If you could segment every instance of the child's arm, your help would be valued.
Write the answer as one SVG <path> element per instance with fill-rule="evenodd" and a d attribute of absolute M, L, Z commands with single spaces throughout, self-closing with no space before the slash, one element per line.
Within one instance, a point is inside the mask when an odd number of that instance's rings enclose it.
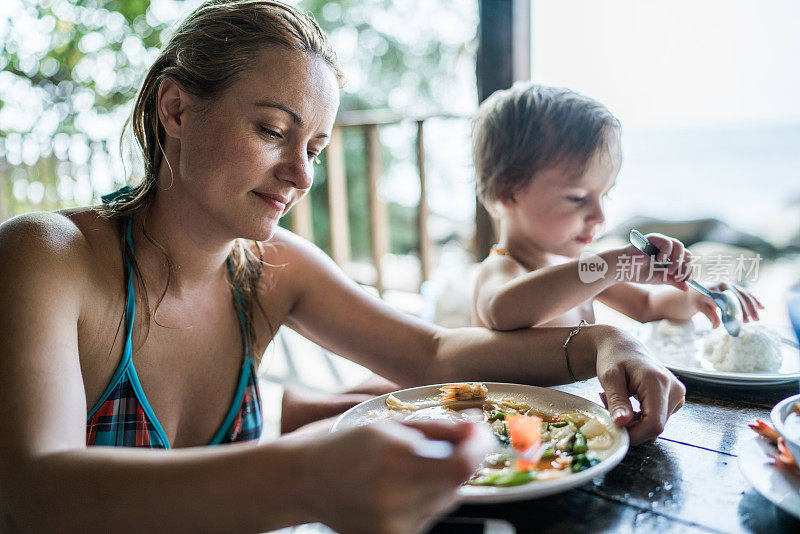
<path fill-rule="evenodd" d="M 615 284 L 614 277 L 608 275 L 590 283 L 581 282 L 578 275 L 578 262 L 574 261 L 529 272 L 512 258 L 498 255 L 490 257 L 482 263 L 476 281 L 474 295 L 476 315 L 484 326 L 497 330 L 511 330 L 540 325 L 564 313 Z M 605 261 L 613 261 L 614 251 L 602 254 Z"/>
<path fill-rule="evenodd" d="M 510 256 L 492 256 L 483 262 L 476 281 L 474 296 L 476 315 L 483 325 L 496 330 L 510 330 L 541 325 L 609 289 L 620 281 L 620 271 L 625 279 L 641 283 L 668 284 L 685 289 L 684 277 L 688 275 L 683 266 L 688 264 L 689 256 L 680 242 L 659 234 L 650 234 L 646 237 L 661 250 L 657 259 L 668 266 L 652 270 L 650 258 L 642 254 L 631 245 L 606 251 L 589 259 L 577 260 L 528 272 Z M 637 302 L 634 297 L 625 308 L 638 315 L 643 313 L 645 303 Z M 606 270 L 602 274 L 585 268 L 590 264 L 601 267 L 604 261 Z M 580 270 L 583 266 L 583 277 Z"/>
<path fill-rule="evenodd" d="M 712 300 L 695 291 L 677 291 L 670 289 L 652 292 L 628 283 L 619 283 L 605 290 L 597 296 L 599 301 L 640 322 L 648 322 L 663 319 L 678 321 L 687 321 L 697 312 L 703 313 L 710 321 L 714 329 L 721 325 L 716 306 Z M 758 319 L 758 309 L 763 309 L 763 304 L 749 292 L 741 288 L 723 283 L 709 289 L 721 291 L 729 288 L 739 297 L 745 322 Z"/>

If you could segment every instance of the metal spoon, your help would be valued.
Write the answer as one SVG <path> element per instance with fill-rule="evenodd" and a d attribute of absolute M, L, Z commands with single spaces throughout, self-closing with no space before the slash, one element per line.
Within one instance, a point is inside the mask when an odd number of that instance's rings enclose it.
<path fill-rule="evenodd" d="M 741 328 L 743 315 L 740 303 L 738 298 L 734 292 L 728 289 L 721 292 L 711 291 L 693 280 L 687 282 L 688 286 L 697 291 L 712 299 L 721 311 L 721 317 L 723 325 L 728 333 L 735 338 L 739 335 Z M 638 230 L 632 229 L 629 236 L 631 244 L 644 254 L 654 259 L 660 250 L 648 240 Z"/>

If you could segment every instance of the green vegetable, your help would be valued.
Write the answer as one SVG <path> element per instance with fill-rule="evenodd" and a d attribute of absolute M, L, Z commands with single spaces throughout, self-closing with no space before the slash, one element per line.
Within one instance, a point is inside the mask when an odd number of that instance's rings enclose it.
<path fill-rule="evenodd" d="M 549 460 L 555 458 L 556 455 L 554 449 L 550 448 L 546 448 L 548 449 L 545 449 L 542 455 L 541 460 Z"/>
<path fill-rule="evenodd" d="M 572 457 L 571 472 L 578 472 L 589 468 L 600 462 L 597 458 L 589 457 L 585 454 L 577 454 Z"/>
<path fill-rule="evenodd" d="M 495 437 L 502 445 L 509 446 L 511 445 L 510 438 L 506 435 L 501 434 L 496 432 L 493 433 Z"/>
<path fill-rule="evenodd" d="M 558 422 L 553 422 L 549 423 L 550 428 L 551 427 L 560 428 L 565 426 L 569 423 L 565 421 L 556 421 Z"/>
<path fill-rule="evenodd" d="M 536 471 L 513 471 L 506 473 L 502 473 L 491 475 L 482 475 L 468 482 L 473 485 L 489 486 L 514 486 L 524 484 L 533 480 L 536 478 Z"/>
<path fill-rule="evenodd" d="M 490 423 L 496 420 L 505 420 L 505 415 L 503 412 L 497 411 L 493 411 L 489 419 Z"/>
<path fill-rule="evenodd" d="M 587 450 L 587 445 L 585 437 L 582 433 L 578 431 L 576 433 L 572 450 L 573 453 L 578 454 L 585 453 Z"/>

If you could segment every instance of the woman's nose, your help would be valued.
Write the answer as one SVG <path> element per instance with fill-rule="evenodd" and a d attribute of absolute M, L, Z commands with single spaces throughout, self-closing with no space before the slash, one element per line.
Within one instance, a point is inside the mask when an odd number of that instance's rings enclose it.
<path fill-rule="evenodd" d="M 294 188 L 301 190 L 309 189 L 313 183 L 313 165 L 304 152 L 301 157 L 293 154 L 287 157 L 282 163 L 277 176 L 282 180 L 291 183 Z"/>

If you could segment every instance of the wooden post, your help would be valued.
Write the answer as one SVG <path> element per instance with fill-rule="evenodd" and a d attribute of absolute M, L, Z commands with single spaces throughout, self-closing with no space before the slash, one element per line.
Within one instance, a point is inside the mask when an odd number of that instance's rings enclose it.
<path fill-rule="evenodd" d="M 313 230 L 312 207 L 309 193 L 306 197 L 297 202 L 292 209 L 291 214 L 291 228 L 293 232 L 310 241 L 314 241 Z"/>
<path fill-rule="evenodd" d="M 386 206 L 380 199 L 378 193 L 378 184 L 382 171 L 382 164 L 380 150 L 380 145 L 377 124 L 367 124 L 364 129 L 365 133 L 369 198 L 372 255 L 376 271 L 375 287 L 381 295 L 385 288 L 381 266 L 381 258 L 389 252 L 389 239 L 388 216 Z"/>
<path fill-rule="evenodd" d="M 430 278 L 432 260 L 431 257 L 431 245 L 427 227 L 428 218 L 429 212 L 427 202 L 425 164 L 425 154 L 423 128 L 424 120 L 417 120 L 417 158 L 420 188 L 420 198 L 417 213 L 420 264 L 421 270 L 421 284 Z"/>
<path fill-rule="evenodd" d="M 329 215 L 329 227 L 331 243 L 331 255 L 334 260 L 344 270 L 350 261 L 350 239 L 345 161 L 344 136 L 344 128 L 335 126 L 332 131 L 330 142 L 326 150 L 326 163 Z"/>
<path fill-rule="evenodd" d="M 6 183 L 10 181 L 9 177 L 10 173 L 5 170 L 0 170 L 0 223 L 1 223 L 8 218 L 6 214 L 5 204 L 4 200 L 5 194 L 4 188 L 6 187 Z M 9 167 L 5 165 L 1 165 L 8 169 Z"/>
<path fill-rule="evenodd" d="M 509 88 L 514 81 L 530 79 L 531 71 L 531 11 L 530 0 L 479 0 L 480 25 L 479 32 L 479 44 L 476 66 L 479 102 L 481 102 L 497 90 Z M 476 231 L 474 243 L 475 260 L 481 261 L 488 253 L 496 238 L 491 217 L 480 202 L 476 200 Z"/>

